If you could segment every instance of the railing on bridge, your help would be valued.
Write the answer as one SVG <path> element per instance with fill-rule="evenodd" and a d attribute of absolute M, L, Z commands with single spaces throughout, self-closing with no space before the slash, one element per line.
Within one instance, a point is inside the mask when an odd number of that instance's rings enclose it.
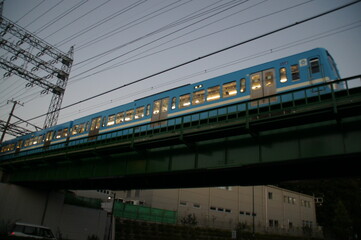
<path fill-rule="evenodd" d="M 221 137 L 225 134 L 236 134 L 249 133 L 257 135 L 257 132 L 266 129 L 278 128 L 304 122 L 315 121 L 315 118 L 325 118 L 331 115 L 335 118 L 336 114 L 357 114 L 351 109 L 355 105 L 359 106 L 361 101 L 361 75 L 357 76 L 307 87 L 273 95 L 220 107 L 209 110 L 199 111 L 178 117 L 169 118 L 165 120 L 160 120 L 158 125 L 154 122 L 100 134 L 95 139 L 87 137 L 70 141 L 66 143 L 52 144 L 46 151 L 40 153 L 35 150 L 24 151 L 19 155 L 12 155 L 17 159 L 10 161 L 6 161 L 6 157 L 0 162 L 0 166 L 15 163 L 22 163 L 33 160 L 69 154 L 73 152 L 82 152 L 91 149 L 107 148 L 118 151 L 138 151 L 141 145 L 144 148 L 155 146 L 169 145 L 180 141 L 187 144 L 189 137 L 196 138 L 216 138 Z M 188 136 L 188 140 L 184 139 Z"/>

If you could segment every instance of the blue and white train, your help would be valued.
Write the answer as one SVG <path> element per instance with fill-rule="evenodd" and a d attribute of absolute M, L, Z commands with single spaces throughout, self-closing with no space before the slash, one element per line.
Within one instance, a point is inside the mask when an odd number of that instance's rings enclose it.
<path fill-rule="evenodd" d="M 4 142 L 0 146 L 0 160 L 9 159 L 27 154 L 31 154 L 83 143 L 94 140 L 98 135 L 102 138 L 115 137 L 117 134 L 102 134 L 109 132 L 118 132 L 123 129 L 129 129 L 138 125 L 151 124 L 147 126 L 157 127 L 164 120 L 188 114 L 229 105 L 255 99 L 256 105 L 279 103 L 278 97 L 264 98 L 264 97 L 326 82 L 331 82 L 340 78 L 335 62 L 326 49 L 317 48 L 311 50 L 248 68 L 223 75 L 200 82 L 183 86 L 146 97 L 126 104 L 58 125 Z M 322 94 L 330 91 L 325 89 Z"/>

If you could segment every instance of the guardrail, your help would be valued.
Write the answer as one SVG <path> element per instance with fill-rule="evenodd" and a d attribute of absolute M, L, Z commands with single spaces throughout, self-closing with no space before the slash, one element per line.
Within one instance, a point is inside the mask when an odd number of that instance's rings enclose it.
<path fill-rule="evenodd" d="M 312 112 L 319 115 L 323 114 L 321 110 L 326 110 L 334 114 L 338 114 L 340 106 L 346 106 L 361 102 L 361 75 L 334 81 L 324 83 L 290 91 L 219 107 L 208 110 L 199 111 L 176 117 L 126 128 L 110 132 L 100 133 L 94 140 L 94 136 L 71 140 L 66 143 L 60 143 L 49 146 L 47 150 L 40 152 L 39 149 L 24 151 L 19 156 L 14 155 L 4 158 L 0 162 L 0 166 L 18 162 L 18 163 L 30 160 L 41 159 L 51 156 L 64 155 L 74 152 L 84 152 L 90 149 L 109 148 L 119 148 L 119 146 L 126 146 L 127 151 L 134 150 L 135 144 L 162 141 L 165 145 L 164 141 L 170 139 L 183 141 L 185 134 L 200 134 L 207 132 L 209 138 L 211 133 L 216 137 L 214 133 L 218 131 L 220 135 L 223 129 L 242 128 L 250 130 L 252 124 L 260 122 L 271 122 L 275 119 L 281 119 L 289 117 L 297 118 L 300 114 L 308 114 Z M 11 158 L 18 158 L 14 161 L 5 161 Z M 167 144 L 171 144 L 170 140 Z"/>

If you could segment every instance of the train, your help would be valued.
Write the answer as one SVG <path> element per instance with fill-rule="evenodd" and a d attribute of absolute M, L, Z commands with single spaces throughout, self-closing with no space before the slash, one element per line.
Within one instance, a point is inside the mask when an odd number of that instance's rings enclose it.
<path fill-rule="evenodd" d="M 280 100 L 276 97 L 266 97 L 310 86 L 334 81 L 340 79 L 340 75 L 334 60 L 328 51 L 322 47 L 310 50 L 219 76 L 199 82 L 182 86 L 145 97 L 123 105 L 99 112 L 51 127 L 1 143 L 0 160 L 7 160 L 25 155 L 34 154 L 84 143 L 95 141 L 98 137 L 105 138 L 117 137 L 116 133 L 127 134 L 126 131 L 118 131 L 146 125 L 156 128 L 160 126 L 169 119 L 233 104 L 254 100 L 250 107 L 257 107 L 263 104 L 277 104 Z M 322 91 L 318 90 L 313 94 L 325 94 L 331 90 L 324 87 Z"/>

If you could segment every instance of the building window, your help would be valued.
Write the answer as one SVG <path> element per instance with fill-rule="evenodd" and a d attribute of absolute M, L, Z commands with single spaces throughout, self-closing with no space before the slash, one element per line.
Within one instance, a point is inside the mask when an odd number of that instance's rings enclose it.
<path fill-rule="evenodd" d="M 180 204 L 182 206 L 187 206 L 187 202 L 185 201 L 180 201 L 179 205 Z"/>
<path fill-rule="evenodd" d="M 268 199 L 271 200 L 273 199 L 273 193 L 272 192 L 268 192 Z"/>
<path fill-rule="evenodd" d="M 269 227 L 274 228 L 278 228 L 279 226 L 279 224 L 278 220 L 274 220 L 270 219 L 269 222 Z"/>
<path fill-rule="evenodd" d="M 212 207 L 211 205 L 210 210 L 215 211 L 217 210 L 217 208 L 213 206 Z"/>
<path fill-rule="evenodd" d="M 200 208 L 200 204 L 196 203 L 194 203 L 193 206 L 195 208 Z"/>
<path fill-rule="evenodd" d="M 230 186 L 221 186 L 223 187 L 218 187 L 218 189 L 220 189 L 225 190 L 232 191 L 232 187 Z"/>

